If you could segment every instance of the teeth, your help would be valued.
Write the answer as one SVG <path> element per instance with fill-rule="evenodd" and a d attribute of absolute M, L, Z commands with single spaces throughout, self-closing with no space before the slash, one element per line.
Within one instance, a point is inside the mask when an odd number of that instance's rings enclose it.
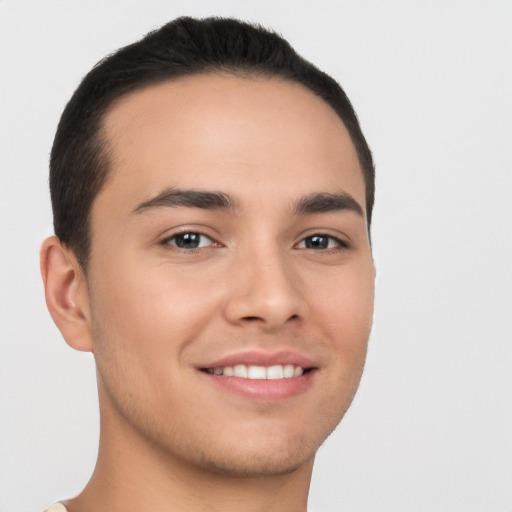
<path fill-rule="evenodd" d="M 248 370 L 246 365 L 240 364 L 239 365 L 235 365 L 233 369 L 234 370 L 233 375 L 236 377 L 247 378 L 248 376 Z"/>
<path fill-rule="evenodd" d="M 267 379 L 278 380 L 276 379 L 281 379 L 284 377 L 283 374 L 283 368 L 280 364 L 275 366 L 269 367 L 267 369 Z"/>
<path fill-rule="evenodd" d="M 234 375 L 234 371 L 232 367 L 225 367 L 224 369 L 220 369 L 222 370 L 222 374 L 226 376 L 232 376 Z"/>
<path fill-rule="evenodd" d="M 251 379 L 266 379 L 267 377 L 267 371 L 265 367 L 259 366 L 254 366 L 252 365 L 248 367 L 248 378 Z"/>
<path fill-rule="evenodd" d="M 256 380 L 277 380 L 287 378 L 299 377 L 304 374 L 304 369 L 299 366 L 295 366 L 291 364 L 285 365 L 276 365 L 269 367 L 239 364 L 232 367 L 230 366 L 206 369 L 207 373 L 218 375 L 231 376 Z"/>
<path fill-rule="evenodd" d="M 285 365 L 283 371 L 284 378 L 292 378 L 294 374 L 294 369 L 295 369 L 293 365 Z"/>

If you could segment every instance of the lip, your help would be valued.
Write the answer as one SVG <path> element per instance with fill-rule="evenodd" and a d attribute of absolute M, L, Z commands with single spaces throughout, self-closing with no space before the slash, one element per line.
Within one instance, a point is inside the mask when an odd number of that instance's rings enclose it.
<path fill-rule="evenodd" d="M 197 368 L 202 379 L 224 392 L 241 397 L 249 401 L 264 402 L 277 402 L 289 399 L 307 392 L 315 380 L 318 367 L 311 359 L 292 351 L 283 350 L 275 352 L 250 351 L 233 354 L 203 365 Z M 250 379 L 231 376 L 217 375 L 205 372 L 206 368 L 217 368 L 236 365 L 239 364 L 263 366 L 285 365 L 290 364 L 310 370 L 300 376 L 275 380 L 265 379 Z"/>
<path fill-rule="evenodd" d="M 284 365 L 291 364 L 295 366 L 300 366 L 304 368 L 316 368 L 319 366 L 310 359 L 298 353 L 288 350 L 283 350 L 272 352 L 255 351 L 253 350 L 232 354 L 200 366 L 199 369 L 212 368 L 216 368 L 228 366 L 234 366 L 238 364 L 265 366 Z"/>

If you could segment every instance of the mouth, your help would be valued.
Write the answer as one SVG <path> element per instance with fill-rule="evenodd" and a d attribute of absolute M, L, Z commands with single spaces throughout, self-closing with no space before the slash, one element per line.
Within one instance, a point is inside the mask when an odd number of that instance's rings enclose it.
<path fill-rule="evenodd" d="M 289 379 L 299 377 L 313 370 L 313 367 L 305 367 L 291 364 L 266 366 L 239 364 L 238 365 L 209 368 L 201 368 L 201 371 L 205 372 L 211 375 L 230 377 L 235 377 L 243 379 L 260 380 L 276 380 Z"/>
<path fill-rule="evenodd" d="M 306 392 L 316 379 L 315 375 L 319 369 L 312 361 L 295 353 L 284 351 L 272 354 L 267 354 L 256 351 L 232 355 L 198 368 L 200 374 L 205 376 L 205 380 L 220 390 L 243 397 L 243 398 L 260 402 L 274 402 L 288 399 Z"/>

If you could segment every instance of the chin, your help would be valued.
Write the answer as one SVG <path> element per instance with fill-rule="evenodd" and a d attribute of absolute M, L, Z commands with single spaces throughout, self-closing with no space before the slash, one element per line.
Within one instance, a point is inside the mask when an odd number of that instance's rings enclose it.
<path fill-rule="evenodd" d="M 212 439 L 207 451 L 202 446 L 202 451 L 198 450 L 196 445 L 195 464 L 210 472 L 224 476 L 244 478 L 255 478 L 285 475 L 292 473 L 303 467 L 312 466 L 317 450 L 333 429 L 333 425 L 327 430 L 318 424 L 315 430 L 307 432 L 289 432 L 287 436 L 280 432 L 263 432 L 259 435 L 238 435 L 234 434 L 228 438 Z"/>
<path fill-rule="evenodd" d="M 230 456 L 216 457 L 209 456 L 204 458 L 201 465 L 206 470 L 224 477 L 241 478 L 257 478 L 277 476 L 290 474 L 298 470 L 309 463 L 312 465 L 316 451 L 306 454 L 297 449 L 296 453 L 292 453 L 284 455 L 259 453 L 241 454 L 235 458 L 232 453 Z"/>

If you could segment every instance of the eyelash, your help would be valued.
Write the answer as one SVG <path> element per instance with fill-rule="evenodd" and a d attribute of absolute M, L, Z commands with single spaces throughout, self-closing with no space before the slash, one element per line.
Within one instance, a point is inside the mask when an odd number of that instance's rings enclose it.
<path fill-rule="evenodd" d="M 179 250 L 193 253 L 198 251 L 198 250 L 216 246 L 220 247 L 221 245 L 209 236 L 204 233 L 197 231 L 182 231 L 184 232 L 176 233 L 164 239 L 159 243 L 163 246 L 172 246 Z M 332 253 L 342 252 L 350 248 L 349 244 L 345 241 L 337 237 L 323 233 L 315 233 L 304 238 L 294 247 L 307 249 L 315 252 Z M 200 237 L 199 244 L 201 243 L 201 238 L 206 238 L 211 242 L 207 245 L 190 248 L 180 247 L 175 243 L 171 243 L 172 241 L 176 241 L 177 237 L 184 237 L 188 235 L 195 235 Z M 313 242 L 314 238 L 319 239 L 327 239 L 328 247 L 320 248 L 307 247 L 308 241 Z M 335 247 L 329 247 L 334 240 Z M 298 247 L 302 244 L 305 244 L 305 247 Z"/>
<path fill-rule="evenodd" d="M 322 233 L 315 233 L 302 239 L 297 245 L 303 244 L 307 244 L 308 240 L 312 241 L 314 239 L 327 239 L 328 246 L 333 240 L 335 244 L 335 247 L 327 247 L 322 250 L 311 248 L 313 247 L 303 247 L 316 252 L 326 252 L 330 253 L 335 252 L 341 252 L 349 248 L 349 244 L 345 241 L 337 237 L 328 234 Z"/>
<path fill-rule="evenodd" d="M 202 249 L 214 246 L 218 246 L 222 245 L 218 243 L 208 235 L 204 233 L 198 231 L 194 231 L 185 231 L 176 233 L 164 239 L 159 243 L 163 246 L 167 246 L 171 245 L 177 249 L 188 252 L 195 252 Z M 207 246 L 199 247 L 188 248 L 180 247 L 175 243 L 171 243 L 173 240 L 176 241 L 177 237 L 184 237 L 188 235 L 196 235 L 202 238 L 207 238 L 210 242 Z"/>

